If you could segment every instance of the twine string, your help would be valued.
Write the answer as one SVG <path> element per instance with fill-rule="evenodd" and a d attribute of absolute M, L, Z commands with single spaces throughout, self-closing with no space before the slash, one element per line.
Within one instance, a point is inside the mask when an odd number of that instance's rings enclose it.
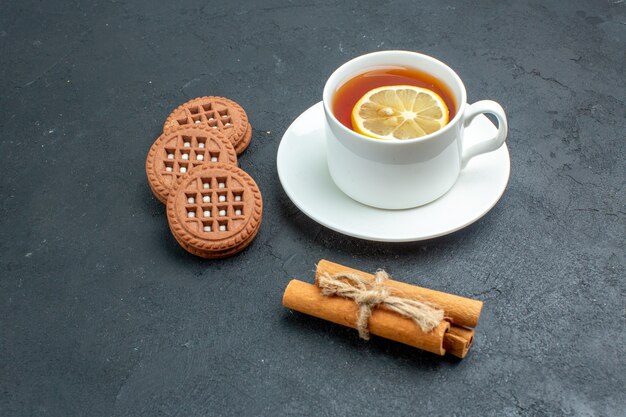
<path fill-rule="evenodd" d="M 392 294 L 392 288 L 385 286 L 385 281 L 390 278 L 384 270 L 378 270 L 373 281 L 359 274 L 347 272 L 339 273 L 332 275 L 324 273 L 319 277 L 318 285 L 323 295 L 328 296 L 338 296 L 353 300 L 359 307 L 356 325 L 361 338 L 369 341 L 369 322 L 373 309 L 382 306 L 389 310 L 408 318 L 414 321 L 424 333 L 428 333 L 438 326 L 444 318 L 444 311 L 428 302 L 402 297 Z"/>

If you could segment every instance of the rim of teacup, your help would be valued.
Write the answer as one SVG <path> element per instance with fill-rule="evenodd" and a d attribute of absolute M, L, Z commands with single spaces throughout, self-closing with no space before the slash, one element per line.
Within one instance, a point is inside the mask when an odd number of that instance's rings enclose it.
<path fill-rule="evenodd" d="M 330 76 L 326 82 L 323 89 L 323 107 L 327 117 L 346 133 L 368 141 L 372 143 L 383 144 L 383 146 L 399 146 L 419 142 L 426 141 L 444 133 L 455 126 L 461 119 L 467 99 L 466 89 L 461 79 L 451 67 L 439 60 L 428 55 L 413 51 L 399 50 L 386 50 L 384 51 L 377 51 L 358 56 L 346 62 L 337 68 Z M 355 76 L 361 74 L 371 68 L 381 67 L 381 64 L 367 65 L 355 71 L 348 72 L 346 69 L 358 62 L 368 60 L 375 55 L 387 55 L 391 58 L 400 54 L 405 55 L 416 56 L 427 61 L 433 63 L 449 73 L 456 82 L 461 92 L 461 96 L 457 106 L 457 111 L 455 117 L 451 120 L 442 128 L 430 134 L 416 138 L 403 140 L 384 140 L 372 138 L 356 132 L 347 127 L 336 118 L 331 108 L 331 98 L 339 86 L 340 81 L 346 81 Z M 387 65 L 397 65 L 391 60 Z"/>

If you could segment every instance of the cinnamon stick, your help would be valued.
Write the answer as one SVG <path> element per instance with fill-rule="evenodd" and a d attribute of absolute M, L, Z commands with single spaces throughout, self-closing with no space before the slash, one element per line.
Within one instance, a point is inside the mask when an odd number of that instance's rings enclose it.
<path fill-rule="evenodd" d="M 296 280 L 291 280 L 288 285 L 283 296 L 283 305 L 290 309 L 348 327 L 355 328 L 359 309 L 358 305 L 352 300 L 334 296 L 328 297 L 324 296 L 316 285 L 310 284 Z M 431 332 L 425 333 L 410 319 L 400 316 L 381 307 L 374 310 L 369 320 L 369 329 L 370 333 L 440 355 L 444 355 L 446 351 L 444 347 L 444 336 L 450 327 L 450 323 L 444 320 Z M 458 345 L 458 341 L 451 342 Z M 463 350 L 459 346 L 457 350 Z"/>
<path fill-rule="evenodd" d="M 453 325 L 451 325 L 450 328 L 444 337 L 444 341 L 443 345 L 447 352 L 460 358 L 464 358 L 468 353 L 473 342 L 474 334 L 475 330 Z"/>
<path fill-rule="evenodd" d="M 395 289 L 400 296 L 429 302 L 443 309 L 446 317 L 455 325 L 473 328 L 477 325 L 483 305 L 483 302 L 416 286 L 389 279 L 385 281 L 385 286 Z M 364 272 L 325 260 L 321 260 L 318 264 L 316 270 L 316 284 L 320 275 L 324 273 L 331 275 L 344 272 L 349 272 L 358 274 L 368 278 L 374 281 L 374 276 Z M 469 336 L 465 333 L 464 337 L 467 342 Z"/>

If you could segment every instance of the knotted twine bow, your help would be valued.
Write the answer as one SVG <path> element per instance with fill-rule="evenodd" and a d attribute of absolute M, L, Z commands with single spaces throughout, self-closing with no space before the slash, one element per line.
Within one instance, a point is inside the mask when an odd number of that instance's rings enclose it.
<path fill-rule="evenodd" d="M 375 273 L 375 278 L 373 283 L 367 278 L 358 274 L 346 272 L 332 275 L 324 273 L 318 278 L 318 285 L 323 295 L 328 296 L 335 295 L 354 300 L 359 305 L 359 311 L 356 323 L 357 329 L 361 338 L 369 341 L 369 322 L 372 312 L 372 308 L 382 305 L 388 309 L 412 320 L 419 326 L 424 333 L 428 333 L 438 326 L 444 318 L 444 311 L 426 302 L 401 297 L 391 294 L 392 289 L 383 285 L 389 277 L 385 271 L 380 270 Z"/>

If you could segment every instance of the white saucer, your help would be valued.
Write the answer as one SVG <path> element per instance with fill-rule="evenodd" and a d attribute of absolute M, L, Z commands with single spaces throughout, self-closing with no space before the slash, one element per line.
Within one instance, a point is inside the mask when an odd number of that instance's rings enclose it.
<path fill-rule="evenodd" d="M 417 241 L 449 234 L 473 223 L 489 211 L 502 196 L 508 181 L 510 170 L 509 154 L 506 144 L 496 151 L 473 158 L 462 172 L 453 188 L 446 195 L 431 203 L 414 209 L 398 210 L 385 210 L 364 205 L 353 200 L 338 189 L 331 178 L 327 167 L 323 107 L 320 101 L 300 115 L 291 125 L 284 134 L 278 150 L 277 159 L 278 174 L 286 194 L 299 209 L 316 222 L 343 234 L 368 240 L 392 242 Z M 467 140 L 471 141 L 492 136 L 497 128 L 483 115 L 475 118 L 470 128 L 466 129 Z"/>

